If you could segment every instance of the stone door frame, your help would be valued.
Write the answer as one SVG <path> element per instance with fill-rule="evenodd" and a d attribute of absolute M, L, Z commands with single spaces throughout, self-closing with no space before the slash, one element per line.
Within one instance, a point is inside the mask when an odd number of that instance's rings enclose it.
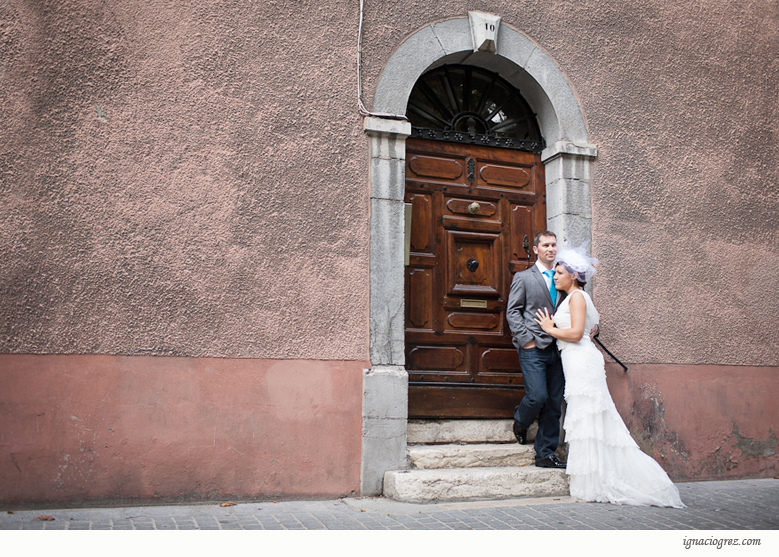
<path fill-rule="evenodd" d="M 576 245 L 591 238 L 590 169 L 596 155 L 596 147 L 590 143 L 585 121 L 572 88 L 551 56 L 524 34 L 505 24 L 498 28 L 495 54 L 475 49 L 471 25 L 473 18 L 462 17 L 429 24 L 408 37 L 391 56 L 383 70 L 375 93 L 373 110 L 378 113 L 405 114 L 408 98 L 415 83 L 424 72 L 443 63 L 471 64 L 497 72 L 519 89 L 536 114 L 546 145 L 541 157 L 545 166 L 548 228 L 556 233 L 559 240 L 567 239 Z M 405 368 L 404 271 L 404 227 L 405 139 L 412 133 L 409 122 L 367 116 L 363 129 L 369 138 L 371 199 L 370 241 L 370 358 L 372 367 L 363 373 L 363 413 L 361 475 L 362 495 L 378 495 L 382 490 L 384 471 L 406 469 L 408 382 Z"/>

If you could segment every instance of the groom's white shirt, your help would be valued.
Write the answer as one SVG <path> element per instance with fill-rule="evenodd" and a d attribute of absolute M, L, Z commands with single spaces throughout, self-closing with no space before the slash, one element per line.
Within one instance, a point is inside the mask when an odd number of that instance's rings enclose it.
<path fill-rule="evenodd" d="M 553 282 L 553 279 L 544 274 L 547 271 L 551 269 L 547 269 L 537 260 L 535 264 L 535 265 L 542 274 L 544 278 L 547 285 L 547 288 L 550 289 L 550 293 Z"/>

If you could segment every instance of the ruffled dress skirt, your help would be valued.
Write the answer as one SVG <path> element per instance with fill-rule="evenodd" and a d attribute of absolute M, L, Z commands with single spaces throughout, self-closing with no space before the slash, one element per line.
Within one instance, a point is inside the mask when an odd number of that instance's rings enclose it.
<path fill-rule="evenodd" d="M 564 426 L 568 451 L 567 472 L 570 476 L 570 495 L 581 500 L 618 504 L 684 508 L 678 490 L 658 463 L 639 449 L 617 411 L 607 387 L 603 356 L 586 336 L 580 343 L 565 343 L 561 356 L 566 379 L 565 398 L 567 404 Z"/>

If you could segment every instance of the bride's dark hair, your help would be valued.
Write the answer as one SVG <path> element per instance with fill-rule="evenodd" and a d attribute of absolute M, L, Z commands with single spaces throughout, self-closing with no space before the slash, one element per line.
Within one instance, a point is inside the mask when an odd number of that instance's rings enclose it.
<path fill-rule="evenodd" d="M 577 282 L 579 286 L 583 288 L 586 285 L 587 281 L 585 280 L 584 273 L 578 272 L 571 267 L 566 264 L 562 261 L 558 261 L 557 264 L 563 267 Z"/>

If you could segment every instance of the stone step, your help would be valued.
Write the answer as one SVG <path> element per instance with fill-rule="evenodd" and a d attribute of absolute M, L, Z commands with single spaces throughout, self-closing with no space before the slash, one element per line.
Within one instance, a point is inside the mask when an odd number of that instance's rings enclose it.
<path fill-rule="evenodd" d="M 486 467 L 390 471 L 385 473 L 384 482 L 384 496 L 396 501 L 412 503 L 424 503 L 506 499 L 514 498 L 566 496 L 569 494 L 568 477 L 563 470 L 540 468 L 532 466 Z"/>
<path fill-rule="evenodd" d="M 513 420 L 409 420 L 407 426 L 408 444 L 448 444 L 460 442 L 465 443 L 505 443 L 516 442 L 513 432 Z M 530 440 L 534 439 L 538 424 L 533 423 L 527 432 Z"/>
<path fill-rule="evenodd" d="M 534 465 L 535 452 L 532 445 L 520 445 L 514 441 L 513 443 L 461 444 L 429 445 L 413 445 L 408 447 L 407 452 L 412 468 L 422 469 L 463 468 L 480 467 L 521 466 Z"/>

